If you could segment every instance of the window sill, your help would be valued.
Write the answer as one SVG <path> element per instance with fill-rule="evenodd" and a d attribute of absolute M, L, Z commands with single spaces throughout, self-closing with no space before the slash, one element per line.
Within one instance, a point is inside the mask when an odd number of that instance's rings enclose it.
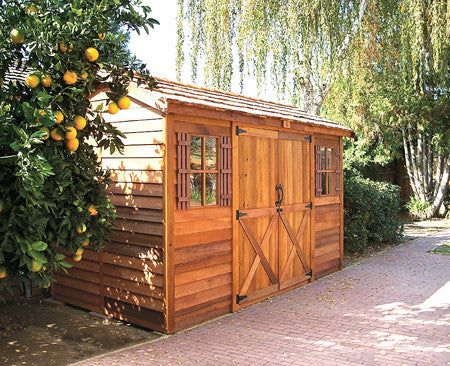
<path fill-rule="evenodd" d="M 338 204 L 341 202 L 340 199 L 340 195 L 325 195 L 327 196 L 323 196 L 317 197 L 315 199 L 315 206 L 329 205 L 334 204 Z"/>

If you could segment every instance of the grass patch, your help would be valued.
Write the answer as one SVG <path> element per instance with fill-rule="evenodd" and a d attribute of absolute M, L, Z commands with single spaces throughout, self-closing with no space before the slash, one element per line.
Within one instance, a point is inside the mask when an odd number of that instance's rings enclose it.
<path fill-rule="evenodd" d="M 450 242 L 447 242 L 434 249 L 430 250 L 431 253 L 439 254 L 443 254 L 450 255 Z"/>

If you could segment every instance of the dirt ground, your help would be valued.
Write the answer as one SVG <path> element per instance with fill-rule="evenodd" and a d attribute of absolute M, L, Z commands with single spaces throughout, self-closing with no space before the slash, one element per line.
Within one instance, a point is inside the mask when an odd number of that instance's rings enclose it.
<path fill-rule="evenodd" d="M 0 304 L 0 365 L 8 366 L 19 365 L 48 366 L 66 365 L 90 357 L 153 339 L 159 336 L 155 333 L 148 331 L 120 322 L 92 315 L 85 311 L 71 307 L 40 300 L 17 300 L 13 302 Z"/>

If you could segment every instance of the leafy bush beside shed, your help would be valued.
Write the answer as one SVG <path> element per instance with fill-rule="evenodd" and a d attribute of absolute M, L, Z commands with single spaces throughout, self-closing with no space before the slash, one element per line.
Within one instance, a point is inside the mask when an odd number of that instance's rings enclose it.
<path fill-rule="evenodd" d="M 403 226 L 399 217 L 401 206 L 400 191 L 400 187 L 389 183 L 373 181 L 351 173 L 346 171 L 344 178 L 345 195 L 344 198 L 344 231 L 345 251 L 351 253 L 358 252 L 366 247 L 371 243 L 377 243 L 396 242 L 401 238 L 403 230 Z"/>

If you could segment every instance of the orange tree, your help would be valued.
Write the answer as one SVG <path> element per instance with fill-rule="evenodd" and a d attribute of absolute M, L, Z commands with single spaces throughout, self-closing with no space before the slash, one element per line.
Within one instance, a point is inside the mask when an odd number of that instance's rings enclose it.
<path fill-rule="evenodd" d="M 105 244 L 115 217 L 115 210 L 107 196 L 107 185 L 110 181 L 108 173 L 103 171 L 97 159 L 93 142 L 100 147 L 121 151 L 123 134 L 103 119 L 103 113 L 116 113 L 129 107 L 129 100 L 126 94 L 129 83 L 139 74 L 138 82 L 153 86 L 155 82 L 142 64 L 130 55 L 127 49 L 127 33 L 131 30 L 148 32 L 158 22 L 150 16 L 150 8 L 141 4 L 140 0 L 6 0 L 0 2 L 0 164 L 0 288 L 7 289 L 11 283 L 33 283 L 46 288 L 52 283 L 54 272 L 71 266 L 69 262 L 81 260 L 84 248 L 89 247 L 98 250 Z M 99 87 L 108 87 L 109 106 L 92 107 L 87 97 Z M 23 77 L 10 77 L 23 72 Z"/>

